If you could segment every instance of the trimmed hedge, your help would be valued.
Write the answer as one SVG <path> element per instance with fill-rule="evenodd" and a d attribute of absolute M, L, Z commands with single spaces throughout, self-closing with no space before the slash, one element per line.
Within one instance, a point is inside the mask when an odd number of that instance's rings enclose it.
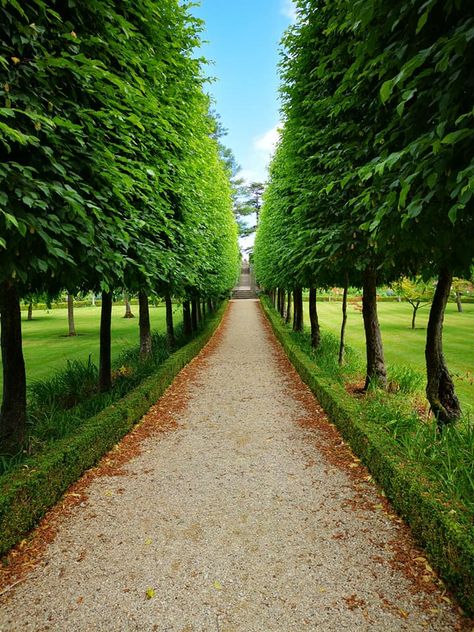
<path fill-rule="evenodd" d="M 76 435 L 57 441 L 45 452 L 26 461 L 19 470 L 9 472 L 0 478 L 0 555 L 4 554 L 23 537 L 62 496 L 69 486 L 91 467 L 133 428 L 154 403 L 160 398 L 179 372 L 196 356 L 212 336 L 221 320 L 227 304 L 226 301 L 209 320 L 200 334 L 193 340 L 167 358 L 157 371 L 119 401 L 99 413 L 82 424 Z"/>
<path fill-rule="evenodd" d="M 436 481 L 430 480 L 421 467 L 404 459 L 397 444 L 386 434 L 381 432 L 375 421 L 366 417 L 359 402 L 345 391 L 343 385 L 333 382 L 292 340 L 278 313 L 263 299 L 261 304 L 277 338 L 300 376 L 316 396 L 331 420 L 338 428 L 355 453 L 369 469 L 373 477 L 383 489 L 397 511 L 410 526 L 415 537 L 425 550 L 428 557 L 445 582 L 457 596 L 460 603 L 468 614 L 474 614 L 474 528 L 468 515 L 460 511 L 454 513 L 444 492 Z"/>

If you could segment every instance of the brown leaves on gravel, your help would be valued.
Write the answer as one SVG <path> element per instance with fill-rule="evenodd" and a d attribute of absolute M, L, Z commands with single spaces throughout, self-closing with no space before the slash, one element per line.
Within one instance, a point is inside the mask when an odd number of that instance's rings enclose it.
<path fill-rule="evenodd" d="M 30 534 L 11 550 L 3 560 L 3 565 L 0 569 L 0 598 L 26 579 L 28 573 L 42 561 L 48 544 L 54 540 L 61 522 L 78 506 L 85 505 L 88 499 L 88 488 L 95 479 L 106 476 L 127 476 L 125 465 L 141 453 L 143 442 L 150 437 L 176 430 L 180 427 L 176 420 L 187 406 L 190 386 L 196 383 L 198 373 L 219 344 L 228 318 L 229 307 L 218 328 L 211 339 L 201 351 L 178 375 L 164 394 L 128 435 L 101 459 L 97 465 L 89 470 L 67 490 L 63 497 L 41 520 L 38 526 Z"/>
<path fill-rule="evenodd" d="M 292 397 L 300 403 L 303 414 L 294 421 L 302 428 L 315 433 L 314 445 L 329 464 L 343 471 L 351 481 L 355 497 L 347 502 L 354 512 L 365 511 L 382 512 L 393 524 L 395 531 L 395 538 L 383 544 L 392 554 L 390 564 L 393 569 L 402 572 L 409 581 L 413 594 L 424 595 L 423 607 L 428 617 L 437 617 L 433 607 L 433 598 L 439 604 L 444 602 L 451 606 L 458 616 L 458 623 L 455 630 L 474 632 L 474 621 L 465 617 L 461 609 L 455 605 L 455 600 L 445 588 L 442 581 L 428 563 L 421 550 L 416 546 L 409 528 L 397 514 L 382 491 L 377 488 L 366 466 L 354 455 L 309 388 L 302 380 L 273 333 L 270 324 L 260 308 L 260 315 L 269 343 L 273 347 L 276 360 L 281 371 L 287 377 L 287 388 Z M 367 494 L 368 488 L 378 497 L 376 503 L 369 499 Z M 398 607 L 393 611 L 402 619 L 407 618 Z M 337 538 L 343 540 L 344 534 L 340 533 Z M 353 385 L 355 391 L 361 385 Z M 382 604 L 387 605 L 384 600 L 381 596 Z M 381 563 L 386 564 L 386 560 L 381 559 Z M 357 603 L 351 599 L 351 604 Z"/>

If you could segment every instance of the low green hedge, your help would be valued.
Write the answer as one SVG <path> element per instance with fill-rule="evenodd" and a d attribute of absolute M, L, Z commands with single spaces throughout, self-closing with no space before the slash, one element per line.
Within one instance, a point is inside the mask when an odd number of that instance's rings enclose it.
<path fill-rule="evenodd" d="M 343 385 L 336 383 L 326 376 L 312 359 L 293 342 L 279 315 L 263 298 L 261 304 L 274 332 L 300 376 L 316 396 L 332 421 L 338 428 L 355 453 L 369 469 L 374 478 L 384 490 L 394 507 L 410 526 L 415 537 L 424 548 L 429 559 L 446 583 L 458 597 L 460 603 L 469 614 L 474 614 L 474 528 L 468 516 L 459 511 L 454 513 L 448 500 L 436 482 L 429 479 L 421 467 L 403 458 L 397 446 L 389 436 L 380 432 L 375 420 L 365 417 L 361 405 L 345 390 Z"/>
<path fill-rule="evenodd" d="M 197 355 L 213 334 L 221 320 L 226 306 L 225 302 L 206 324 L 203 331 L 193 340 L 172 354 L 154 374 L 146 379 L 136 388 L 123 398 L 84 423 L 76 435 L 56 442 L 47 451 L 26 461 L 20 470 L 9 472 L 0 478 L 0 555 L 4 554 L 26 534 L 38 521 L 61 497 L 70 485 L 74 482 L 130 431 L 155 402 L 160 398 L 179 372 L 185 366 Z"/>

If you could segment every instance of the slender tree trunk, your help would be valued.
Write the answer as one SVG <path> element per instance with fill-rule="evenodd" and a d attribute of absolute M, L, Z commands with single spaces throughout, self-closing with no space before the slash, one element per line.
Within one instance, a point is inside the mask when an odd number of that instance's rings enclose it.
<path fill-rule="evenodd" d="M 302 287 L 297 287 L 299 288 L 294 288 L 293 293 L 294 312 L 293 325 L 293 331 L 298 332 L 303 332 L 304 323 L 303 320 L 303 306 Z"/>
<path fill-rule="evenodd" d="M 170 293 L 166 293 L 165 297 L 166 313 L 166 317 L 167 337 L 168 343 L 171 347 L 174 346 L 175 342 L 173 316 L 172 301 Z"/>
<path fill-rule="evenodd" d="M 183 330 L 185 336 L 191 336 L 193 331 L 192 322 L 190 301 L 186 299 L 183 303 Z"/>
<path fill-rule="evenodd" d="M 432 410 L 437 420 L 440 431 L 443 426 L 457 420 L 461 414 L 460 404 L 455 392 L 454 385 L 445 361 L 442 348 L 442 332 L 445 309 L 449 296 L 452 280 L 452 273 L 448 270 L 443 268 L 440 273 L 429 315 L 425 353 L 427 372 L 427 381 L 426 394 Z"/>
<path fill-rule="evenodd" d="M 198 328 L 198 320 L 197 305 L 197 301 L 195 297 L 194 296 L 191 300 L 191 314 L 192 332 L 196 332 Z"/>
<path fill-rule="evenodd" d="M 413 309 L 411 327 L 411 329 L 414 330 L 416 325 L 416 320 L 417 312 L 419 308 L 419 304 L 417 305 L 412 305 Z"/>
<path fill-rule="evenodd" d="M 8 450 L 16 448 L 24 439 L 26 424 L 26 377 L 22 346 L 21 321 L 20 299 L 16 287 L 8 282 L 0 284 L 0 314 L 1 334 L 0 338 L 3 373 L 3 395 L 0 413 L 0 441 L 2 448 Z"/>
<path fill-rule="evenodd" d="M 105 392 L 110 390 L 112 386 L 111 365 L 111 327 L 112 305 L 112 292 L 102 292 L 101 312 L 100 335 L 100 350 L 99 373 L 99 388 L 100 392 Z"/>
<path fill-rule="evenodd" d="M 67 300 L 68 322 L 68 336 L 72 337 L 76 336 L 75 324 L 74 319 L 74 298 L 69 292 L 67 295 Z"/>
<path fill-rule="evenodd" d="M 152 343 L 149 308 L 149 301 L 146 292 L 139 290 L 139 320 L 140 342 L 140 358 L 145 359 L 151 354 L 152 348 Z"/>
<path fill-rule="evenodd" d="M 135 317 L 131 310 L 130 299 L 128 292 L 124 292 L 123 295 L 124 296 L 125 310 L 124 318 L 129 319 L 129 318 L 133 318 Z"/>
<path fill-rule="evenodd" d="M 317 310 L 317 292 L 316 288 L 310 288 L 309 293 L 309 310 L 311 329 L 311 346 L 316 350 L 320 345 L 320 328 Z"/>
<path fill-rule="evenodd" d="M 28 321 L 32 321 L 33 319 L 33 303 L 31 302 L 29 302 L 28 309 L 27 319 Z"/>
<path fill-rule="evenodd" d="M 199 326 L 201 323 L 203 318 L 201 306 L 201 302 L 199 296 L 197 296 L 196 299 L 196 312 L 198 324 Z"/>
<path fill-rule="evenodd" d="M 382 340 L 379 322 L 377 313 L 376 284 L 377 279 L 375 270 L 369 267 L 364 271 L 363 286 L 363 315 L 366 343 L 367 367 L 366 379 L 364 388 L 367 390 L 371 383 L 385 389 L 387 385 L 387 379 Z"/>
<path fill-rule="evenodd" d="M 287 324 L 290 323 L 291 319 L 291 314 L 292 298 L 292 294 L 290 290 L 288 290 L 287 297 L 287 303 L 286 308 L 285 321 Z"/>
<path fill-rule="evenodd" d="M 343 297 L 342 304 L 342 320 L 340 336 L 340 341 L 338 361 L 339 366 L 343 365 L 345 349 L 345 336 L 347 320 L 347 305 L 348 289 L 349 281 L 348 276 L 346 273 L 345 278 Z"/>
<path fill-rule="evenodd" d="M 458 312 L 461 313 L 463 312 L 463 308 L 461 300 L 461 293 L 457 291 L 455 295 L 457 307 Z"/>
<path fill-rule="evenodd" d="M 214 311 L 212 299 L 208 298 L 207 303 L 208 312 L 211 313 Z"/>
<path fill-rule="evenodd" d="M 96 305 L 95 292 L 92 292 L 91 299 L 91 306 L 95 307 Z"/>
<path fill-rule="evenodd" d="M 205 319 L 206 315 L 206 301 L 204 298 L 201 303 L 201 311 L 203 320 Z"/>

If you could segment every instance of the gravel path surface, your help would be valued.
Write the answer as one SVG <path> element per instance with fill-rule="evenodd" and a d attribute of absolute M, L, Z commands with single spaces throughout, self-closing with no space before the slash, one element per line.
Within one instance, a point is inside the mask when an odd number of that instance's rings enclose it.
<path fill-rule="evenodd" d="M 134 455 L 115 472 L 107 459 L 76 496 L 84 500 L 58 519 L 57 533 L 25 580 L 0 599 L 0 630 L 116 631 L 155 630 L 162 632 L 270 632 L 337 631 L 460 630 L 463 626 L 423 558 L 407 539 L 407 530 L 391 512 L 385 500 L 376 491 L 365 469 L 354 459 L 287 362 L 264 321 L 256 301 L 234 301 L 217 336 L 150 413 L 151 428 L 160 414 L 168 417 L 169 432 L 148 431 L 125 449 Z"/>

